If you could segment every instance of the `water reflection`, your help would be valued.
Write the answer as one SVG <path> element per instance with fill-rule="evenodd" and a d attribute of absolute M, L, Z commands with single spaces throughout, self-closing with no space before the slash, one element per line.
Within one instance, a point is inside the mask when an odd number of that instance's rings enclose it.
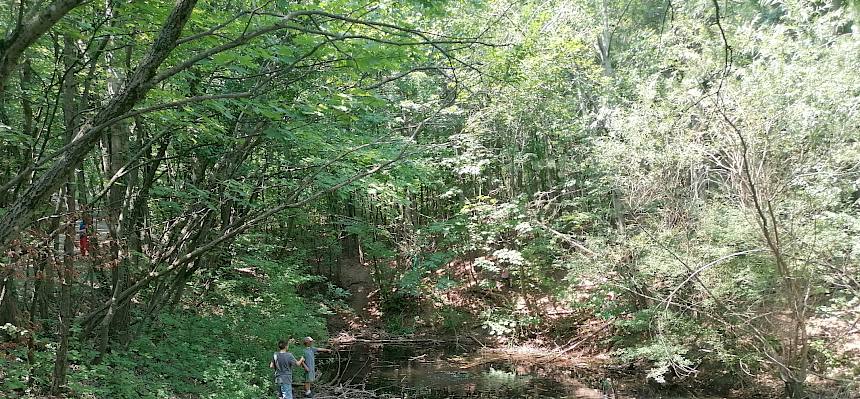
<path fill-rule="evenodd" d="M 415 350 L 408 348 L 387 347 L 379 349 L 355 347 L 328 361 L 329 374 L 339 374 L 338 380 L 355 384 L 362 384 L 368 389 L 412 399 L 473 398 L 500 398 L 523 399 L 566 398 L 602 399 L 607 397 L 602 391 L 586 385 L 568 371 L 548 370 L 539 365 L 529 367 L 502 361 L 483 362 L 478 355 L 470 355 L 456 362 L 446 355 L 449 351 L 416 355 Z"/>

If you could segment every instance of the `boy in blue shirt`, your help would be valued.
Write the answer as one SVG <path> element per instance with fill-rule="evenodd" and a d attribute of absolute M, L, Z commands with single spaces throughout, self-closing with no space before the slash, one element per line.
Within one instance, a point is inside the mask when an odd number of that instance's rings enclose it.
<path fill-rule="evenodd" d="M 297 360 L 292 353 L 288 352 L 289 342 L 281 339 L 278 344 L 279 351 L 274 353 L 273 359 L 270 363 L 270 368 L 274 369 L 275 382 L 279 387 L 278 399 L 293 399 L 292 384 L 292 367 L 298 366 L 302 364 L 303 360 Z"/>
<path fill-rule="evenodd" d="M 317 348 L 313 346 L 314 340 L 310 337 L 305 337 L 303 341 L 305 347 L 302 365 L 306 371 L 306 377 L 304 385 L 305 391 L 305 396 L 307 397 L 311 396 L 311 384 L 316 381 L 315 364 L 315 354 L 318 352 L 331 352 L 330 349 Z"/>

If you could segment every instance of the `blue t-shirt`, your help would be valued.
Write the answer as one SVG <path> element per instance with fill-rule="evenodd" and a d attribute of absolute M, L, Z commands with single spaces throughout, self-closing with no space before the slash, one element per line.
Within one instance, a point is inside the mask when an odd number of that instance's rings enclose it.
<path fill-rule="evenodd" d="M 308 368 L 309 373 L 315 371 L 315 355 L 318 351 L 318 349 L 314 347 L 306 347 L 304 350 L 304 355 L 305 363 Z"/>
<path fill-rule="evenodd" d="M 276 352 L 273 356 L 273 361 L 275 368 L 275 383 L 284 385 L 288 384 L 292 384 L 292 367 L 297 366 L 298 364 L 297 360 L 292 353 L 286 352 Z"/>

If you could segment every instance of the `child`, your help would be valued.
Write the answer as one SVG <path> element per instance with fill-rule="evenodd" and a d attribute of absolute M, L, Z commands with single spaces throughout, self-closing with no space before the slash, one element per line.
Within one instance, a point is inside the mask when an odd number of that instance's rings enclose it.
<path fill-rule="evenodd" d="M 306 377 L 304 385 L 305 391 L 305 396 L 307 397 L 311 396 L 311 384 L 316 380 L 315 367 L 315 354 L 318 352 L 331 352 L 331 349 L 326 349 L 313 347 L 314 340 L 310 337 L 305 337 L 303 341 L 305 347 L 302 365 L 306 371 Z"/>
<path fill-rule="evenodd" d="M 85 209 L 82 205 L 81 209 L 82 213 L 81 219 L 78 230 L 79 236 L 80 248 L 80 252 L 81 256 L 87 256 L 89 249 L 89 242 L 88 231 L 89 225 L 87 222 L 88 217 L 85 212 L 86 207 Z"/>
<path fill-rule="evenodd" d="M 292 367 L 302 364 L 303 359 L 297 360 L 292 353 L 288 352 L 288 347 L 291 342 L 280 340 L 278 344 L 279 352 L 274 353 L 273 359 L 270 363 L 270 368 L 274 368 L 275 383 L 279 385 L 279 391 L 278 398 L 285 399 L 293 399 L 292 384 Z"/>

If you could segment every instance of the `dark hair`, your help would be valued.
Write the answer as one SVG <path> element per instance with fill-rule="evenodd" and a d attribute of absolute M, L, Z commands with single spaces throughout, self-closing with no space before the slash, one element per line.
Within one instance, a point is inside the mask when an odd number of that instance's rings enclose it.
<path fill-rule="evenodd" d="M 287 340 L 281 339 L 278 344 L 278 348 L 282 350 L 287 348 L 288 346 L 288 342 Z"/>

